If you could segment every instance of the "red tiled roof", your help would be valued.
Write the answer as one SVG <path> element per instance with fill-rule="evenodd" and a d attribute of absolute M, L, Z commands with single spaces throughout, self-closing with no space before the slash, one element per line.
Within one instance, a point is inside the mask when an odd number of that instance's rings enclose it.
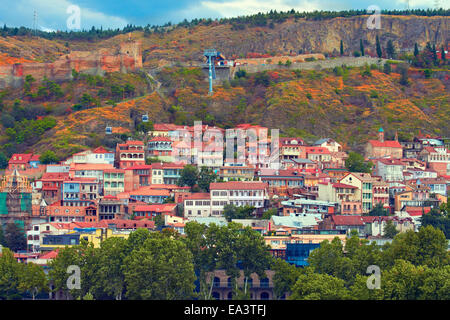
<path fill-rule="evenodd" d="M 110 224 L 115 224 L 117 229 L 125 229 L 146 228 L 154 228 L 155 224 L 155 222 L 144 218 L 145 219 L 135 220 L 118 219 L 106 220 L 101 220 L 100 222 L 96 223 L 96 227 L 100 227 L 107 228 Z"/>
<path fill-rule="evenodd" d="M 40 257 L 39 255 L 39 259 L 48 260 L 53 259 L 57 257 L 59 252 L 58 253 L 58 249 L 51 251 L 47 253 L 43 254 Z"/>
<path fill-rule="evenodd" d="M 50 172 L 44 172 L 40 180 L 43 181 L 49 181 L 64 180 L 69 177 L 69 173 L 67 172 L 54 172 L 56 173 Z"/>
<path fill-rule="evenodd" d="M 91 163 L 71 163 L 70 165 L 70 169 L 73 170 L 100 170 L 115 169 L 113 165 L 111 164 Z"/>
<path fill-rule="evenodd" d="M 168 168 L 183 169 L 185 165 L 186 164 L 172 162 L 170 163 L 153 163 L 152 165 L 152 169 L 164 169 Z"/>
<path fill-rule="evenodd" d="M 170 192 L 168 190 L 164 189 L 157 189 L 153 188 L 150 186 L 145 186 L 140 188 L 129 192 L 130 195 L 138 195 L 157 196 L 170 196 Z"/>
<path fill-rule="evenodd" d="M 125 168 L 125 170 L 140 170 L 151 169 L 152 167 L 152 165 L 136 165 L 132 166 Z"/>
<path fill-rule="evenodd" d="M 355 225 L 363 226 L 364 222 L 361 216 L 359 215 L 332 215 L 333 222 L 337 225 L 351 226 Z"/>
<path fill-rule="evenodd" d="M 178 204 L 172 203 L 168 203 L 166 204 L 161 204 L 143 205 L 139 205 L 134 208 L 134 212 L 140 211 L 149 212 L 170 212 L 174 210 L 177 205 Z"/>
<path fill-rule="evenodd" d="M 108 153 L 114 153 L 112 152 L 111 152 L 105 149 L 105 148 L 101 146 L 99 147 L 98 147 L 92 150 L 93 153 L 103 153 L 101 154 Z"/>
<path fill-rule="evenodd" d="M 194 193 L 189 196 L 184 198 L 184 200 L 197 200 L 210 199 L 210 193 Z"/>
<path fill-rule="evenodd" d="M 155 123 L 153 126 L 153 131 L 173 131 L 180 128 L 183 128 L 183 126 L 179 126 L 174 124 L 168 123 L 170 124 L 162 123 Z"/>
<path fill-rule="evenodd" d="M 309 154 L 330 154 L 330 152 L 327 148 L 323 147 L 319 147 L 313 146 L 315 147 L 306 147 L 306 153 Z"/>
<path fill-rule="evenodd" d="M 410 216 L 422 216 L 424 212 L 426 214 L 431 211 L 431 207 L 405 207 L 404 211 L 405 210 Z"/>
<path fill-rule="evenodd" d="M 30 160 L 30 162 L 41 161 L 39 160 L 40 156 L 40 155 L 37 154 L 33 154 L 33 155 Z"/>
<path fill-rule="evenodd" d="M 28 154 L 13 154 L 10 159 L 9 162 L 11 164 L 24 164 L 29 162 L 33 155 L 32 153 Z"/>
<path fill-rule="evenodd" d="M 211 183 L 210 186 L 210 190 L 263 190 L 268 188 L 268 184 L 266 183 L 261 182 L 241 181 L 231 181 L 229 182 L 225 182 Z"/>
<path fill-rule="evenodd" d="M 104 199 L 112 199 L 117 200 L 118 199 L 117 196 L 109 195 L 107 195 L 102 198 Z"/>
<path fill-rule="evenodd" d="M 369 143 L 374 147 L 379 147 L 398 148 L 402 148 L 402 147 L 398 141 L 386 140 L 383 142 L 382 142 L 378 140 L 369 140 Z"/>

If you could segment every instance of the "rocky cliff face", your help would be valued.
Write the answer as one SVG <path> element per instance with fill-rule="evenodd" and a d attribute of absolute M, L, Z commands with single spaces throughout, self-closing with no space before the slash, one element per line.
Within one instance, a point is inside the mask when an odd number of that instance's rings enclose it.
<path fill-rule="evenodd" d="M 450 18 L 441 16 L 432 17 L 412 16 L 392 16 L 382 15 L 380 29 L 368 29 L 367 22 L 370 15 L 344 18 L 338 18 L 316 21 L 291 18 L 282 23 L 275 23 L 273 29 L 268 27 L 251 27 L 247 25 L 244 30 L 234 30 L 230 24 L 212 24 L 208 26 L 198 26 L 190 29 L 179 28 L 163 35 L 155 34 L 148 37 L 142 37 L 144 54 L 144 65 L 151 67 L 157 66 L 159 61 L 200 61 L 203 56 L 203 49 L 213 47 L 223 53 L 226 57 L 246 55 L 250 53 L 269 53 L 282 55 L 304 53 L 334 53 L 339 54 L 341 40 L 343 41 L 345 54 L 350 55 L 356 50 L 360 50 L 360 40 L 363 40 L 366 52 L 370 55 L 376 56 L 376 35 L 379 37 L 382 47 L 386 48 L 387 40 L 392 40 L 398 52 L 407 51 L 412 52 L 416 41 L 420 48 L 424 48 L 427 42 L 435 43 L 438 47 L 450 43 L 449 26 Z"/>
<path fill-rule="evenodd" d="M 450 19 L 446 17 L 389 16 L 382 15 L 380 19 L 381 29 L 367 29 L 367 22 L 369 16 L 359 16 L 348 18 L 337 18 L 320 21 L 308 21 L 304 19 L 290 20 L 282 24 L 276 25 L 274 29 L 268 29 L 254 41 L 245 41 L 232 43 L 230 47 L 222 51 L 232 53 L 260 52 L 271 51 L 288 53 L 301 51 L 306 52 L 339 52 L 340 43 L 342 39 L 347 53 L 351 53 L 355 50 L 359 50 L 360 38 L 364 43 L 366 49 L 374 52 L 377 34 L 383 46 L 391 39 L 399 50 L 412 51 L 416 41 L 421 48 L 425 46 L 428 41 L 439 44 L 447 44 L 450 40 L 448 32 Z M 248 30 L 242 32 L 252 32 Z"/>
<path fill-rule="evenodd" d="M 38 81 L 42 80 L 44 76 L 52 80 L 60 81 L 72 79 L 72 68 L 79 72 L 87 73 L 97 75 L 102 75 L 106 72 L 128 72 L 142 67 L 141 43 L 137 42 L 128 42 L 126 43 L 121 43 L 119 47 L 113 50 L 109 49 L 101 49 L 94 51 L 74 51 L 64 55 L 54 62 L 50 63 L 38 63 L 32 62 L 8 64 L 0 65 L 0 88 L 13 87 L 18 87 L 22 85 L 26 75 L 31 75 Z"/>

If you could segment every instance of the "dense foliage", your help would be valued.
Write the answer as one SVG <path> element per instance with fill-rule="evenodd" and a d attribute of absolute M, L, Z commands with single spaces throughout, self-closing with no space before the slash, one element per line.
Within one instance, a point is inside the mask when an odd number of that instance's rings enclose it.
<path fill-rule="evenodd" d="M 291 266 L 280 260 L 275 263 L 273 269 L 277 272 L 274 278 L 275 292 L 279 298 L 285 291 L 290 294 L 289 299 L 312 299 L 339 300 L 344 299 L 367 300 L 416 300 L 429 299 L 448 300 L 450 296 L 450 255 L 447 249 L 448 244 L 443 232 L 428 225 L 417 232 L 410 231 L 396 235 L 391 243 L 381 247 L 355 236 L 346 239 L 345 245 L 337 238 L 330 242 L 326 241 L 322 242 L 321 247 L 312 251 L 308 259 L 310 265 L 304 269 Z M 367 283 L 373 280 L 367 270 L 370 265 L 380 266 L 380 289 L 368 289 Z"/>

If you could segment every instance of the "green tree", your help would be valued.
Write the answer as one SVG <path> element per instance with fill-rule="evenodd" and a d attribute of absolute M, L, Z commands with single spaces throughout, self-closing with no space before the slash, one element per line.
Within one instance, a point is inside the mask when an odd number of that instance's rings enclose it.
<path fill-rule="evenodd" d="M 46 150 L 40 155 L 39 159 L 40 163 L 45 164 L 54 163 L 59 161 L 59 159 L 54 152 L 50 150 Z"/>
<path fill-rule="evenodd" d="M 363 41 L 364 40 L 360 39 L 360 47 L 361 55 L 364 56 L 365 56 L 365 51 Z"/>
<path fill-rule="evenodd" d="M 357 274 L 353 285 L 349 287 L 350 294 L 352 299 L 359 300 L 383 300 L 384 298 L 383 288 L 377 289 L 369 289 L 367 286 L 367 282 L 368 276 Z"/>
<path fill-rule="evenodd" d="M 252 214 L 255 208 L 251 206 L 237 206 L 230 204 L 228 204 L 224 206 L 224 213 L 223 211 L 224 217 L 228 220 L 226 221 L 230 221 L 233 219 L 247 219 L 252 218 Z"/>
<path fill-rule="evenodd" d="M 24 267 L 22 271 L 21 280 L 19 285 L 19 289 L 25 292 L 30 292 L 34 301 L 36 296 L 36 295 L 42 292 L 48 291 L 48 280 L 46 275 L 42 267 L 31 262 L 28 262 Z"/>
<path fill-rule="evenodd" d="M 98 271 L 99 281 L 93 285 L 97 288 L 93 291 L 103 291 L 107 296 L 112 297 L 117 300 L 121 300 L 125 291 L 125 278 L 123 272 L 124 261 L 128 253 L 127 242 L 125 239 L 116 237 L 111 237 L 102 242 L 98 253 L 99 267 Z"/>
<path fill-rule="evenodd" d="M 350 295 L 344 284 L 344 280 L 325 274 L 314 273 L 311 268 L 307 267 L 304 274 L 300 275 L 292 289 L 292 295 L 288 298 L 291 300 L 343 300 L 348 299 Z"/>
<path fill-rule="evenodd" d="M 218 231 L 219 227 L 213 224 L 209 226 L 195 222 L 187 222 L 185 228 L 186 237 L 183 239 L 188 249 L 193 255 L 193 259 L 194 269 L 197 275 L 200 285 L 200 294 L 199 298 L 207 300 L 210 299 L 213 285 L 213 281 L 208 285 L 206 280 L 207 273 L 211 273 L 215 270 L 217 265 L 216 245 L 217 237 L 214 236 Z"/>
<path fill-rule="evenodd" d="M 5 154 L 1 151 L 0 152 L 0 169 L 3 169 L 7 167 L 8 165 L 8 160 Z"/>
<path fill-rule="evenodd" d="M 409 81 L 408 76 L 409 65 L 405 63 L 402 63 L 397 66 L 398 71 L 400 74 L 400 84 L 405 85 L 405 86 L 409 85 Z"/>
<path fill-rule="evenodd" d="M 26 95 L 30 95 L 31 93 L 31 91 L 32 83 L 36 81 L 32 75 L 28 75 L 25 77 L 24 86 L 24 94 Z"/>
<path fill-rule="evenodd" d="M 388 216 L 389 214 L 387 210 L 385 209 L 384 208 L 382 203 L 378 203 L 372 208 L 373 209 L 369 211 L 368 215 L 371 216 Z"/>
<path fill-rule="evenodd" d="M 70 290 L 67 285 L 67 281 L 70 275 L 67 271 L 69 266 L 73 265 L 80 266 L 80 250 L 78 246 L 73 247 L 66 247 L 62 249 L 59 249 L 58 254 L 56 258 L 50 261 L 49 266 L 50 267 L 49 274 L 49 279 L 53 285 L 53 291 L 56 292 L 60 290 L 69 298 L 69 295 L 76 296 L 80 296 L 76 294 L 79 290 L 76 289 Z M 82 281 L 81 283 L 83 286 L 84 284 Z"/>
<path fill-rule="evenodd" d="M 417 43 L 415 43 L 414 46 L 414 55 L 416 58 L 419 54 L 419 51 Z"/>
<path fill-rule="evenodd" d="M 447 251 L 448 243 L 442 231 L 429 225 L 428 226 L 419 228 L 419 232 L 409 231 L 397 234 L 390 245 L 382 251 L 382 262 L 386 267 L 394 265 L 395 259 L 401 259 L 410 262 L 415 265 L 426 265 L 433 268 L 440 267 L 449 263 L 450 255 Z"/>
<path fill-rule="evenodd" d="M 17 262 L 12 251 L 4 247 L 0 256 L 0 299 L 22 299 L 21 293 L 22 293 L 20 288 L 22 271 L 24 265 Z"/>
<path fill-rule="evenodd" d="M 345 162 L 346 166 L 347 169 L 351 172 L 359 172 L 370 173 L 372 169 L 372 163 L 370 162 L 365 162 L 363 156 L 355 152 L 349 152 L 349 155 Z"/>
<path fill-rule="evenodd" d="M 396 50 L 394 45 L 392 41 L 393 40 L 388 40 L 386 50 L 386 52 L 389 58 L 394 58 L 396 54 Z"/>
<path fill-rule="evenodd" d="M 266 220 L 270 220 L 273 215 L 277 215 L 277 210 L 275 208 L 271 208 L 267 210 L 263 213 L 263 214 L 261 218 L 261 219 Z"/>
<path fill-rule="evenodd" d="M 271 268 L 275 273 L 272 279 L 274 286 L 274 295 L 277 299 L 281 298 L 285 294 L 291 295 L 292 293 L 291 291 L 303 269 L 298 268 L 294 265 L 288 263 L 284 260 L 278 258 L 274 260 Z"/>
<path fill-rule="evenodd" d="M 129 256 L 125 258 L 125 267 L 124 272 L 128 298 L 133 299 L 158 300 L 169 300 L 188 299 L 194 296 L 194 284 L 195 278 L 194 267 L 192 261 L 193 257 L 191 252 L 187 249 L 185 244 L 180 240 L 172 239 L 159 234 L 153 234 L 144 242 L 142 246 L 133 250 Z"/>
<path fill-rule="evenodd" d="M 376 37 L 376 51 L 379 58 L 382 58 L 382 51 L 381 46 L 378 35 Z"/>
<path fill-rule="evenodd" d="M 151 219 L 155 222 L 155 226 L 158 228 L 160 228 L 164 226 L 165 225 L 164 218 L 162 215 L 157 215 Z"/>
<path fill-rule="evenodd" d="M 192 190 L 195 185 L 197 184 L 198 180 L 199 173 L 197 167 L 188 164 L 182 169 L 180 173 L 180 177 L 178 181 L 178 185 L 181 186 L 189 186 Z"/>
<path fill-rule="evenodd" d="M 265 244 L 265 240 L 260 234 L 249 227 L 245 227 L 239 234 L 239 240 L 236 244 L 238 255 L 244 275 L 244 294 L 248 294 L 248 280 L 252 273 L 256 273 L 260 279 L 266 277 L 265 270 L 269 269 L 272 261 L 272 257 L 269 251 L 269 247 Z"/>
<path fill-rule="evenodd" d="M 381 276 L 384 295 L 384 299 L 395 300 L 414 300 L 419 298 L 420 294 L 420 288 L 423 284 L 426 268 L 423 266 L 416 266 L 408 261 L 399 259 L 395 261 L 394 266 L 386 272 L 382 272 Z"/>
<path fill-rule="evenodd" d="M 384 235 L 386 238 L 393 239 L 398 232 L 398 231 L 395 226 L 392 220 L 388 220 L 383 230 Z"/>
<path fill-rule="evenodd" d="M 420 285 L 421 296 L 419 296 L 419 299 L 431 300 L 450 300 L 450 265 L 447 265 L 441 268 L 426 269 L 423 278 L 423 283 L 421 287 Z"/>
<path fill-rule="evenodd" d="M 5 245 L 11 250 L 15 252 L 19 251 L 20 250 L 26 250 L 27 246 L 26 236 L 25 235 L 24 230 L 15 223 L 11 222 L 6 225 L 5 230 L 4 239 L 5 237 Z"/>
<path fill-rule="evenodd" d="M 140 122 L 136 128 L 136 130 L 140 132 L 144 132 L 144 134 L 147 134 L 148 132 L 153 130 L 153 123 L 150 121 L 146 122 Z"/>
<path fill-rule="evenodd" d="M 344 51 L 343 42 L 344 41 L 340 40 L 340 55 L 343 56 L 344 55 Z"/>
<path fill-rule="evenodd" d="M 216 181 L 218 177 L 218 176 L 211 168 L 205 167 L 201 167 L 200 171 L 198 175 L 198 186 L 203 190 L 206 192 L 210 192 L 210 184 Z"/>
<path fill-rule="evenodd" d="M 424 227 L 430 225 L 443 231 L 444 234 L 447 239 L 450 238 L 450 216 L 448 214 L 445 214 L 447 211 L 447 208 L 443 206 L 441 212 L 440 212 L 436 209 L 434 209 L 430 210 L 427 214 L 421 215 L 423 216 L 419 219 L 421 220 L 421 225 Z M 448 202 L 447 205 L 448 207 Z"/>

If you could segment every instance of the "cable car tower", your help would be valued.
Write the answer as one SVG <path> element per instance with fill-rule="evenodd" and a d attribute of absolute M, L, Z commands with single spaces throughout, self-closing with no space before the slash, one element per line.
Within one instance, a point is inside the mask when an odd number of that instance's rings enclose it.
<path fill-rule="evenodd" d="M 207 49 L 204 51 L 204 55 L 207 59 L 207 63 L 209 67 L 209 95 L 213 95 L 213 84 L 212 86 L 213 79 L 216 79 L 215 66 L 215 61 L 217 57 L 218 53 L 217 50 L 213 49 Z"/>

